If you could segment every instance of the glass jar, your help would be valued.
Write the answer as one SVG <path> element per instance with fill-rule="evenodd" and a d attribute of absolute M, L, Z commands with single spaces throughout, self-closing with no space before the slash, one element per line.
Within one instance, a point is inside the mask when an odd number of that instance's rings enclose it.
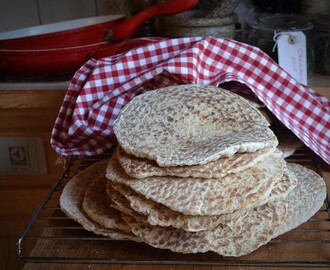
<path fill-rule="evenodd" d="M 314 44 L 315 50 L 315 72 L 321 74 L 330 75 L 330 12 L 323 12 L 318 14 L 314 24 L 315 26 L 315 35 L 314 40 L 315 40 Z"/>
<path fill-rule="evenodd" d="M 261 49 L 276 61 L 278 62 L 278 57 L 277 50 L 273 48 L 275 45 L 275 41 L 274 37 L 276 33 L 282 32 L 299 31 L 303 32 L 306 36 L 307 56 L 307 74 L 309 78 L 312 75 L 314 70 L 315 60 L 313 40 L 313 24 L 305 17 L 301 15 L 291 14 L 276 14 L 274 15 L 266 16 L 260 18 L 258 24 L 254 26 L 248 38 L 248 43 L 257 47 Z"/>
<path fill-rule="evenodd" d="M 317 14 L 321 12 L 328 11 L 329 13 L 330 9 L 330 1 L 328 0 L 302 0 L 301 6 L 301 10 L 303 14 L 309 17 L 314 19 Z"/>

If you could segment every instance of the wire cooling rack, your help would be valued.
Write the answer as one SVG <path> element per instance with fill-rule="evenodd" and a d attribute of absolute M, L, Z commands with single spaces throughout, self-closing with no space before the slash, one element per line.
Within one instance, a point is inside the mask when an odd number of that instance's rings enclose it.
<path fill-rule="evenodd" d="M 137 243 L 132 241 L 114 240 L 101 236 L 96 235 L 83 229 L 79 224 L 66 217 L 59 207 L 59 198 L 63 188 L 70 179 L 77 173 L 98 160 L 110 158 L 111 152 L 95 157 L 76 157 L 70 159 L 63 173 L 36 210 L 32 217 L 23 230 L 17 242 L 17 255 L 19 259 L 29 262 L 76 263 L 141 264 L 169 264 L 218 265 L 241 266 L 245 265 L 252 266 L 301 266 L 330 267 L 330 206 L 328 196 L 319 212 L 307 222 L 292 231 L 278 237 L 249 255 L 237 258 L 220 256 L 212 252 L 196 254 L 183 254 L 154 248 L 143 243 Z M 297 150 L 295 154 L 286 160 L 290 162 L 295 162 L 321 173 L 316 156 L 307 148 L 305 147 Z"/>

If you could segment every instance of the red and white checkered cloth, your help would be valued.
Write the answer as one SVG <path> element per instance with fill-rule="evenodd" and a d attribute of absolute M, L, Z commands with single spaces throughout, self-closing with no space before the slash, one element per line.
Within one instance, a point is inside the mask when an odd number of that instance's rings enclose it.
<path fill-rule="evenodd" d="M 149 39 L 147 44 L 116 55 L 97 60 L 93 59 L 88 62 L 73 76 L 52 132 L 51 144 L 60 155 L 96 155 L 110 148 L 114 142 L 114 135 L 112 129 L 113 123 L 121 109 L 136 95 L 143 89 L 153 89 L 171 85 L 192 83 L 210 85 L 217 85 L 229 82 L 235 88 L 250 89 L 267 107 L 274 115 L 309 147 L 330 165 L 330 101 L 316 93 L 312 89 L 300 84 L 279 67 L 280 66 L 259 49 L 233 40 L 209 37 L 196 37 L 192 38 L 166 39 Z"/>

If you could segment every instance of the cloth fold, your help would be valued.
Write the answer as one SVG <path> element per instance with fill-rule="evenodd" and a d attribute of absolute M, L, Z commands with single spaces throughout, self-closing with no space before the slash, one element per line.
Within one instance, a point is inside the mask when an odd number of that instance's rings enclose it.
<path fill-rule="evenodd" d="M 258 48 L 229 39 L 209 37 L 194 37 L 192 38 L 164 39 L 152 39 L 146 44 L 118 54 L 97 60 L 91 59 L 75 73 L 71 81 L 53 128 L 51 139 L 51 144 L 60 155 L 97 155 L 109 149 L 115 142 L 112 126 L 120 111 L 131 99 L 142 91 L 154 89 L 171 85 L 190 83 L 212 85 L 230 84 L 235 91 L 253 92 L 277 118 L 309 147 L 325 161 L 330 165 L 330 101 L 310 88 L 299 83 L 288 74 L 274 61 Z"/>

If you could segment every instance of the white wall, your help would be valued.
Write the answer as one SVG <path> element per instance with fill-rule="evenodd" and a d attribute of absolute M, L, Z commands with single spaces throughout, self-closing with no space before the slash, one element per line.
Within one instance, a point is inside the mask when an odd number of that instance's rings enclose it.
<path fill-rule="evenodd" d="M 42 24 L 66 20 L 86 17 L 99 15 L 114 14 L 128 14 L 128 0 L 0 0 L 0 32 L 12 30 Z"/>

